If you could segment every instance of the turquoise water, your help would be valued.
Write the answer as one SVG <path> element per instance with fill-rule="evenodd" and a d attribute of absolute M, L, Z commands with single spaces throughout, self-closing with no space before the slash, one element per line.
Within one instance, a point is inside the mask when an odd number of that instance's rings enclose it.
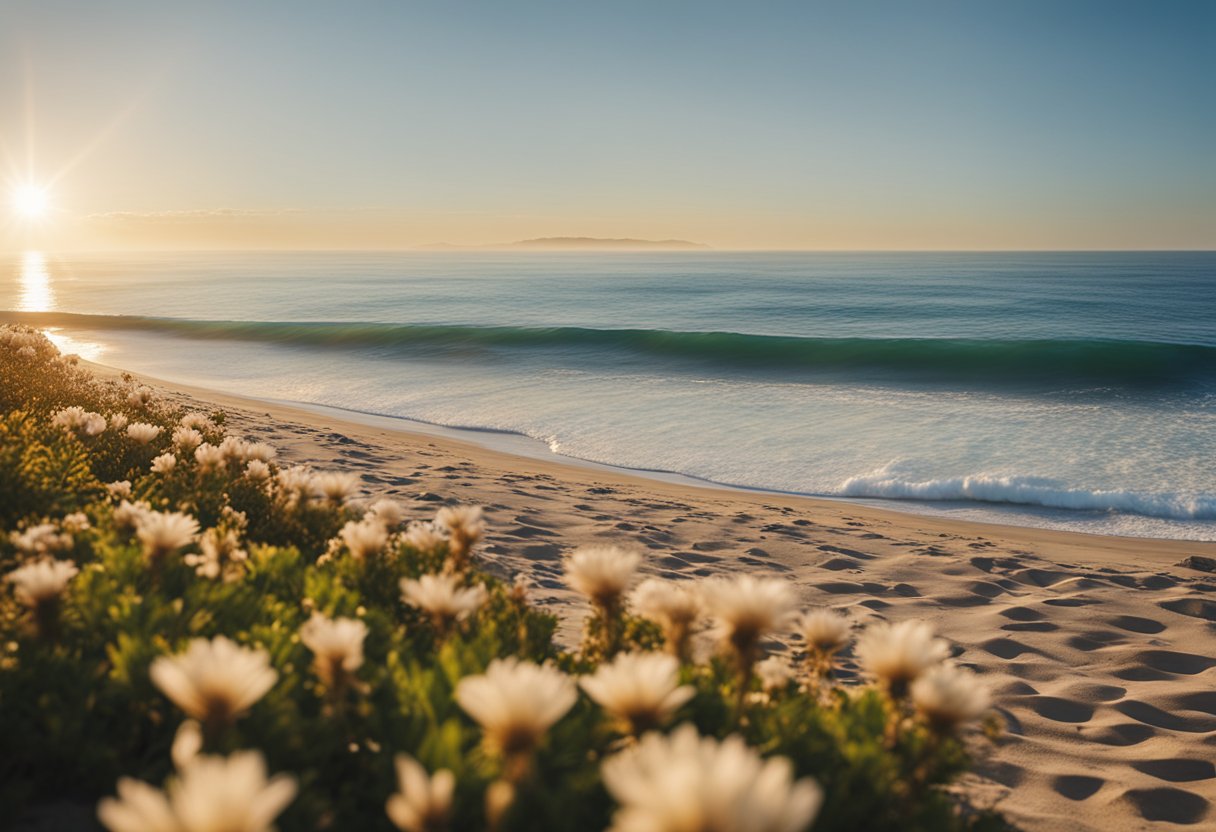
<path fill-rule="evenodd" d="M 676 472 L 725 484 L 893 503 L 909 510 L 1112 533 L 1216 540 L 1216 253 L 894 254 L 258 253 L 120 257 L 15 257 L 0 283 L 0 308 L 17 318 L 49 327 L 65 346 L 97 360 L 169 378 L 265 397 L 315 403 L 454 426 L 516 432 L 537 439 L 556 453 L 619 466 Z"/>

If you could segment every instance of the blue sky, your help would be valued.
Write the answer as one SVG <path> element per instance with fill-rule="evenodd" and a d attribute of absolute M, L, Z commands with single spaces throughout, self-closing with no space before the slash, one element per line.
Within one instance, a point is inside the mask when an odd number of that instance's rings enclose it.
<path fill-rule="evenodd" d="M 141 246 L 250 244 L 397 247 L 444 240 L 470 243 L 559 234 L 689 238 L 728 248 L 1188 248 L 1216 246 L 1216 3 L 1022 2 L 853 3 L 226 2 L 196 3 L 16 1 L 0 5 L 0 133 L 11 179 L 53 180 L 57 229 L 41 229 L 68 242 Z"/>

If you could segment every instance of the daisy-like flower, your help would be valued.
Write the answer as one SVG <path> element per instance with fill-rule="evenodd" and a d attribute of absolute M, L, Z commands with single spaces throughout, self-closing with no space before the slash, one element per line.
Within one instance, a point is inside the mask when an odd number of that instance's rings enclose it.
<path fill-rule="evenodd" d="M 401 539 L 406 545 L 422 554 L 432 554 L 440 547 L 446 544 L 447 540 L 435 527 L 433 523 L 417 521 L 410 524 L 405 532 L 401 535 Z"/>
<path fill-rule="evenodd" d="M 766 694 L 785 688 L 794 677 L 794 672 L 787 660 L 779 656 L 770 656 L 756 664 L 755 671 Z"/>
<path fill-rule="evenodd" d="M 567 583 L 602 609 L 619 607 L 621 598 L 634 579 L 641 557 L 638 552 L 613 546 L 584 546 L 576 550 L 566 559 L 565 572 Z"/>
<path fill-rule="evenodd" d="M 377 518 L 373 518 L 356 521 L 348 521 L 339 532 L 339 537 L 356 560 L 364 561 L 380 553 L 388 542 L 389 534 L 383 523 Z"/>
<path fill-rule="evenodd" d="M 87 516 L 82 512 L 75 512 L 65 516 L 61 522 L 62 527 L 65 532 L 71 534 L 77 534 L 90 528 L 90 523 Z"/>
<path fill-rule="evenodd" d="M 198 522 L 192 517 L 180 512 L 166 512 L 146 511 L 136 519 L 136 536 L 143 545 L 145 557 L 154 562 L 173 552 L 194 542 L 198 536 L 199 528 Z"/>
<path fill-rule="evenodd" d="M 972 672 L 948 663 L 944 663 L 928 669 L 912 683 L 910 691 L 913 704 L 932 729 L 940 734 L 950 732 L 962 724 L 980 718 L 988 709 L 991 701 L 987 686 Z"/>
<path fill-rule="evenodd" d="M 666 723 L 675 712 L 693 697 L 695 689 L 691 686 L 679 684 L 679 660 L 673 656 L 659 653 L 622 653 L 610 663 L 601 664 L 592 675 L 583 677 L 579 683 L 590 698 L 626 725 L 630 734 L 637 735 Z"/>
<path fill-rule="evenodd" d="M 245 457 L 246 443 L 241 438 L 229 436 L 223 439 L 218 447 L 220 453 L 226 462 L 233 463 L 241 463 L 245 461 Z"/>
<path fill-rule="evenodd" d="M 129 419 L 125 414 L 119 413 L 111 413 L 108 418 L 110 427 L 117 431 L 124 431 L 127 427 L 129 423 Z"/>
<path fill-rule="evenodd" d="M 140 444 L 146 444 L 152 441 L 161 433 L 162 429 L 158 426 L 146 423 L 136 422 L 128 425 L 127 430 L 127 436 L 134 441 Z"/>
<path fill-rule="evenodd" d="M 581 546 L 565 560 L 566 583 L 587 597 L 596 609 L 596 616 L 587 621 L 584 644 L 584 649 L 590 651 L 597 649 L 606 656 L 614 654 L 619 644 L 622 619 L 623 597 L 634 579 L 641 557 L 638 552 L 613 546 Z"/>
<path fill-rule="evenodd" d="M 809 826 L 822 804 L 822 791 L 811 777 L 795 781 L 791 762 L 785 757 L 763 759 L 736 734 L 721 741 L 699 736 L 692 724 L 684 724 L 668 735 L 650 732 L 635 745 L 607 759 L 600 768 L 604 785 L 620 806 L 613 819 L 612 832 L 801 832 Z"/>
<path fill-rule="evenodd" d="M 659 624 L 663 631 L 668 652 L 685 661 L 689 654 L 689 640 L 702 613 L 702 601 L 698 593 L 676 582 L 650 578 L 641 583 L 631 595 L 631 602 L 634 612 Z"/>
<path fill-rule="evenodd" d="M 370 513 L 388 528 L 394 528 L 400 525 L 405 518 L 405 512 L 401 504 L 396 501 L 386 498 L 382 498 L 372 503 L 369 509 Z"/>
<path fill-rule="evenodd" d="M 135 530 L 144 516 L 152 511 L 149 505 L 146 501 L 137 501 L 133 503 L 125 499 L 114 509 L 113 518 L 115 526 L 121 531 L 130 532 Z"/>
<path fill-rule="evenodd" d="M 171 453 L 164 453 L 154 458 L 151 464 L 151 472 L 163 475 L 171 473 L 176 468 L 177 459 L 175 455 Z"/>
<path fill-rule="evenodd" d="M 99 414 L 86 411 L 77 405 L 60 410 L 52 419 L 52 424 L 86 437 L 96 436 L 104 432 L 107 426 L 106 418 Z"/>
<path fill-rule="evenodd" d="M 197 431 L 203 431 L 213 427 L 212 423 L 207 415 L 197 412 L 186 413 L 180 420 L 179 423 L 183 428 L 193 429 Z"/>
<path fill-rule="evenodd" d="M 259 461 L 263 463 L 270 463 L 276 456 L 277 452 L 275 448 L 267 443 L 261 442 L 247 442 L 244 446 L 244 459 L 247 461 Z"/>
<path fill-rule="evenodd" d="M 263 483 L 269 481 L 271 474 L 271 470 L 267 462 L 257 459 L 251 459 L 246 463 L 245 472 L 245 476 L 250 480 L 254 482 Z"/>
<path fill-rule="evenodd" d="M 318 612 L 313 612 L 309 620 L 300 628 L 300 639 L 314 654 L 314 667 L 318 676 L 330 691 L 344 690 L 346 683 L 364 662 L 363 646 L 368 630 L 366 624 L 361 620 L 341 617 L 332 619 Z"/>
<path fill-rule="evenodd" d="M 429 613 L 439 633 L 445 633 L 452 624 L 465 620 L 479 609 L 487 599 L 486 589 L 480 585 L 468 587 L 462 586 L 460 576 L 449 573 L 437 575 L 432 574 L 422 575 L 418 580 L 402 579 L 400 585 L 404 601 Z"/>
<path fill-rule="evenodd" d="M 243 647 L 222 636 L 210 640 L 199 638 L 192 640 L 184 653 L 158 658 L 152 662 L 149 673 L 153 683 L 170 699 L 189 716 L 199 720 L 207 730 L 221 729 L 229 725 L 266 694 L 276 681 L 279 674 L 270 666 L 270 656 L 265 650 Z"/>
<path fill-rule="evenodd" d="M 203 443 L 194 450 L 194 457 L 200 470 L 204 472 L 217 470 L 224 463 L 224 457 L 220 448 L 209 443 Z"/>
<path fill-rule="evenodd" d="M 236 581 L 243 575 L 243 565 L 248 559 L 248 554 L 240 545 L 240 537 L 235 529 L 210 528 L 199 539 L 200 554 L 186 554 L 183 561 L 189 566 L 194 567 L 197 575 L 210 579 L 222 578 L 229 583 Z"/>
<path fill-rule="evenodd" d="M 270 832 L 274 820 L 295 797 L 298 787 L 292 777 L 280 774 L 268 779 L 263 755 L 257 751 L 239 751 L 228 757 L 197 755 L 190 759 L 170 783 L 167 794 L 139 780 L 121 778 L 117 783 L 118 798 L 105 798 L 98 804 L 98 818 L 110 832 Z"/>
<path fill-rule="evenodd" d="M 484 534 L 483 512 L 480 506 L 454 506 L 440 509 L 435 517 L 435 525 L 447 531 L 448 537 L 448 550 L 451 567 L 459 571 L 467 567 L 472 549 Z"/>
<path fill-rule="evenodd" d="M 139 386 L 130 392 L 128 396 L 128 403 L 134 407 L 146 407 L 152 400 L 154 395 L 152 390 L 146 386 Z"/>
<path fill-rule="evenodd" d="M 577 690 L 572 679 L 550 665 L 539 665 L 511 657 L 491 661 L 484 674 L 466 677 L 457 684 L 455 697 L 460 707 L 481 725 L 486 746 L 512 760 L 513 780 L 525 774 L 528 759 L 544 738 L 549 729 L 569 711 L 577 699 Z"/>
<path fill-rule="evenodd" d="M 797 629 L 806 643 L 808 668 L 815 679 L 822 679 L 830 674 L 833 658 L 837 652 L 847 644 L 851 633 L 852 625 L 848 618 L 830 609 L 822 608 L 804 614 L 798 620 Z"/>
<path fill-rule="evenodd" d="M 72 562 L 45 559 L 29 563 L 7 574 L 6 580 L 13 585 L 14 594 L 18 601 L 30 609 L 38 634 L 45 638 L 52 638 L 57 634 L 60 601 L 68 584 L 80 571 Z"/>
<path fill-rule="evenodd" d="M 130 499 L 131 493 L 132 483 L 128 480 L 110 482 L 106 486 L 108 497 L 113 500 Z"/>
<path fill-rule="evenodd" d="M 760 641 L 766 636 L 787 626 L 794 612 L 796 598 L 791 584 L 783 580 L 742 575 L 732 578 L 717 578 L 706 581 L 701 588 L 703 598 L 708 610 L 718 623 L 718 633 L 722 640 L 735 654 L 742 674 L 746 680 L 756 659 Z"/>
<path fill-rule="evenodd" d="M 60 531 L 54 524 L 45 523 L 30 527 L 23 531 L 10 533 L 10 541 L 18 550 L 31 555 L 47 555 L 68 550 L 73 547 L 73 539 L 71 535 Z"/>
<path fill-rule="evenodd" d="M 311 493 L 311 485 L 313 477 L 313 472 L 305 466 L 293 466 L 278 470 L 276 478 L 277 485 L 289 507 L 295 507 L 307 501 Z"/>
<path fill-rule="evenodd" d="M 404 832 L 443 832 L 448 826 L 456 781 L 453 772 L 443 769 L 428 777 L 426 771 L 418 761 L 406 754 L 398 754 L 395 759 L 399 791 L 390 796 L 386 805 L 386 813 L 394 825 Z"/>
<path fill-rule="evenodd" d="M 880 680 L 894 700 L 902 699 L 908 693 L 908 686 L 926 671 L 944 661 L 951 654 L 947 641 L 936 637 L 931 625 L 924 621 L 908 620 L 893 624 L 882 622 L 870 625 L 858 640 L 855 649 L 859 662 L 866 671 Z"/>
<path fill-rule="evenodd" d="M 316 496 L 334 505 L 343 505 L 357 493 L 359 485 L 359 477 L 351 472 L 324 472 L 312 475 L 310 484 L 312 493 Z"/>
<path fill-rule="evenodd" d="M 203 443 L 204 439 L 203 435 L 196 429 L 182 426 L 178 426 L 173 432 L 172 437 L 172 442 L 175 448 L 184 453 L 191 453 Z"/>

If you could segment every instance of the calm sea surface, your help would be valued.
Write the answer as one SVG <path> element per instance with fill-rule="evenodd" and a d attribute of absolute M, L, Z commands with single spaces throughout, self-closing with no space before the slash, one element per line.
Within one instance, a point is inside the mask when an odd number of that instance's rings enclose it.
<path fill-rule="evenodd" d="M 885 502 L 914 511 L 1121 534 L 1216 540 L 1216 253 L 693 254 L 455 253 L 444 252 L 85 256 L 17 255 L 0 264 L 0 306 L 5 318 L 50 326 L 63 347 L 92 359 L 162 377 L 268 398 L 314 403 L 453 426 L 509 431 L 535 438 L 555 453 L 625 467 L 676 472 L 719 483 Z"/>

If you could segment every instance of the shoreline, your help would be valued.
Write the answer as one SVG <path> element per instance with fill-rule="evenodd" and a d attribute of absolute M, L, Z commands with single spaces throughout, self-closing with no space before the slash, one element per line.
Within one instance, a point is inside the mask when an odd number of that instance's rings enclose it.
<path fill-rule="evenodd" d="M 1121 537 L 934 517 L 843 501 L 674 481 L 550 455 L 547 459 L 491 447 L 442 428 L 328 408 L 254 399 L 131 373 L 171 401 L 193 410 L 223 409 L 228 432 L 273 444 L 281 464 L 355 472 L 369 496 L 397 498 L 409 519 L 429 520 L 439 506 L 467 502 L 484 507 L 488 531 L 477 555 L 482 566 L 503 578 L 526 577 L 532 602 L 559 618 L 558 642 L 577 643 L 587 605 L 563 581 L 563 557 L 574 547 L 591 544 L 623 545 L 643 552 L 643 574 L 684 581 L 747 572 L 791 581 L 804 608 L 827 606 L 846 614 L 858 628 L 879 620 L 924 619 L 953 644 L 956 661 L 980 674 L 990 687 L 1005 733 L 996 744 L 976 746 L 978 766 L 960 787 L 975 806 L 994 806 L 1019 828 L 1030 831 L 1134 832 L 1159 819 L 1194 825 L 1216 813 L 1216 769 L 1208 762 L 1216 730 L 1216 572 L 1187 557 L 1216 558 L 1216 543 Z M 765 646 L 774 653 L 798 654 L 800 641 L 776 639 Z M 838 670 L 842 679 L 857 678 L 860 669 L 847 652 Z M 102 378 L 118 378 L 122 370 L 81 361 Z"/>
<path fill-rule="evenodd" d="M 816 509 L 870 515 L 898 526 L 938 525 L 953 533 L 984 533 L 1027 543 L 1051 543 L 1068 548 L 1092 546 L 1111 551 L 1133 550 L 1144 553 L 1183 557 L 1192 554 L 1216 557 L 1216 541 L 1127 536 L 948 517 L 887 504 L 901 501 L 824 496 L 723 483 L 666 470 L 630 468 L 559 454 L 548 449 L 542 441 L 517 432 L 483 428 L 440 425 L 406 417 L 384 415 L 314 403 L 258 398 L 197 385 L 177 382 L 82 359 L 80 363 L 102 376 L 113 377 L 126 373 L 148 384 L 182 393 L 199 400 L 246 410 L 264 410 L 268 415 L 300 420 L 323 417 L 349 429 L 397 434 L 405 441 L 438 441 L 492 456 L 505 464 L 517 460 L 586 477 L 593 475 L 645 484 L 717 492 L 792 505 L 803 503 Z M 480 435 L 499 437 L 499 442 L 477 441 Z"/>

